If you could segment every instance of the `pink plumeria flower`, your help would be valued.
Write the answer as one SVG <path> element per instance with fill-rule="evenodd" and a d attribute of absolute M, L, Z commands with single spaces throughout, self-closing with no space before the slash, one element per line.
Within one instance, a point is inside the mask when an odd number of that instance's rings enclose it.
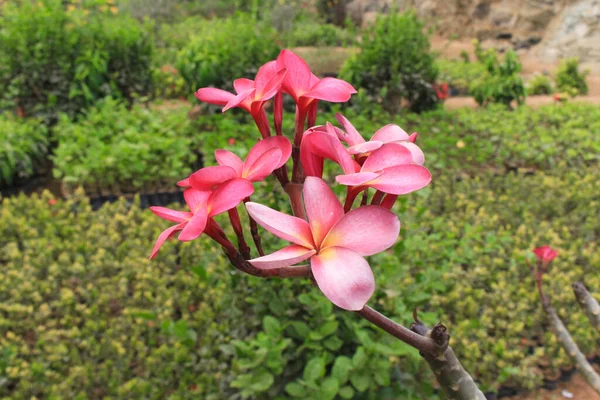
<path fill-rule="evenodd" d="M 342 80 L 328 77 L 321 79 L 312 74 L 308 65 L 303 59 L 289 50 L 284 49 L 280 53 L 277 59 L 277 67 L 280 69 L 286 69 L 287 73 L 283 81 L 283 90 L 292 96 L 298 106 L 301 115 L 305 115 L 309 110 L 309 106 L 315 101 L 322 100 L 335 103 L 348 101 L 356 91 L 350 84 Z"/>
<path fill-rule="evenodd" d="M 209 190 L 222 183 L 234 178 L 240 178 L 252 183 L 262 181 L 275 170 L 283 166 L 287 161 L 291 154 L 292 148 L 291 144 L 287 138 L 280 136 L 274 136 L 259 141 L 249 152 L 245 161 L 243 161 L 236 155 L 228 150 L 219 149 L 215 151 L 215 155 L 218 165 L 202 168 L 194 173 L 187 179 L 178 182 L 178 185 L 184 187 L 191 186 L 199 190 Z"/>
<path fill-rule="evenodd" d="M 269 269 L 293 265 L 305 260 L 310 259 L 312 273 L 320 289 L 329 300 L 339 307 L 348 310 L 361 310 L 374 292 L 375 285 L 374 276 L 368 263 L 363 257 L 384 251 L 394 244 L 399 234 L 400 223 L 395 214 L 379 206 L 364 206 L 345 214 L 340 203 L 330 188 L 321 178 L 307 177 L 303 189 L 304 199 L 308 221 L 281 213 L 260 204 L 249 202 L 246 206 L 251 217 L 267 230 L 279 237 L 295 243 L 271 254 L 248 261 L 256 268 Z"/>
<path fill-rule="evenodd" d="M 336 176 L 336 181 L 341 184 L 349 186 L 366 188 L 372 187 L 382 192 L 394 195 L 399 195 L 406 194 L 421 189 L 429 184 L 431 180 L 431 174 L 428 169 L 420 165 L 413 163 L 413 157 L 411 151 L 401 144 L 393 143 L 387 143 L 371 153 L 366 159 L 361 167 L 359 172 L 353 173 L 348 173 Z"/>
<path fill-rule="evenodd" d="M 201 88 L 194 95 L 200 100 L 212 104 L 225 106 L 222 111 L 224 112 L 231 108 L 239 107 L 250 113 L 255 121 L 263 137 L 269 137 L 270 131 L 268 120 L 264 111 L 264 104 L 276 95 L 280 90 L 285 76 L 287 72 L 285 68 L 278 68 L 276 61 L 271 61 L 262 66 L 258 71 L 254 81 L 249 79 L 244 78 L 236 79 L 233 83 L 236 95 L 220 89 L 212 88 Z"/>
<path fill-rule="evenodd" d="M 177 224 L 163 231 L 159 236 L 152 252 L 150 258 L 154 258 L 163 243 L 177 232 L 181 231 L 177 239 L 181 241 L 189 241 L 195 239 L 201 235 L 204 231 L 210 218 L 236 207 L 244 199 L 252 194 L 254 190 L 252 184 L 244 179 L 232 179 L 219 186 L 213 191 L 205 191 L 189 188 L 184 191 L 184 198 L 190 211 L 186 212 L 178 211 L 163 207 L 150 207 L 150 210 L 156 215 L 169 221 L 176 222 Z"/>
<path fill-rule="evenodd" d="M 558 252 L 549 246 L 543 246 L 537 248 L 533 250 L 533 252 L 536 256 L 539 262 L 541 262 L 544 264 L 549 264 L 553 259 L 557 257 L 558 253 Z"/>
<path fill-rule="evenodd" d="M 329 159 L 340 165 L 345 174 L 354 174 L 360 170 L 360 165 L 355 161 L 347 150 L 342 144 L 339 139 L 339 135 L 344 134 L 328 122 L 326 126 L 319 126 L 311 128 L 304 133 L 301 145 L 300 155 L 301 161 L 304 171 L 307 176 L 311 176 L 322 177 L 323 173 L 324 159 Z"/>
<path fill-rule="evenodd" d="M 340 136 L 340 140 L 347 142 L 350 146 L 348 152 L 354 155 L 362 155 L 367 154 L 382 147 L 385 143 L 396 143 L 405 147 L 411 152 L 413 163 L 423 165 L 425 161 L 425 157 L 423 151 L 415 144 L 417 136 L 416 132 L 410 135 L 397 125 L 389 124 L 376 131 L 371 140 L 367 142 L 350 122 L 350 121 L 337 112 L 336 117 L 347 133 Z"/>

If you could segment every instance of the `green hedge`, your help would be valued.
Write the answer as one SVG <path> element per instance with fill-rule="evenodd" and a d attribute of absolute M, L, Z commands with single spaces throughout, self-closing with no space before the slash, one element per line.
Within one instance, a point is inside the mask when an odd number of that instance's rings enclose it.
<path fill-rule="evenodd" d="M 15 117 L 9 114 L 0 114 L 0 141 L 3 145 L 0 148 L 0 187 L 4 186 L 8 186 L 19 180 L 27 179 L 35 175 L 39 168 L 45 166 L 49 142 L 48 133 L 46 127 L 36 120 L 26 120 Z"/>
<path fill-rule="evenodd" d="M 59 0 L 10 2 L 3 6 L 0 19 L 0 108 L 18 110 L 27 115 L 38 115 L 53 123 L 58 113 L 65 112 L 72 117 L 107 95 L 131 101 L 135 95 L 149 93 L 151 86 L 151 72 L 153 41 L 149 27 L 142 25 L 132 18 L 107 11 L 101 12 L 95 9 L 70 9 Z"/>
<path fill-rule="evenodd" d="M 136 104 L 130 111 L 124 104 L 111 99 L 106 99 L 96 107 L 90 110 L 76 122 L 72 122 L 67 116 L 63 115 L 54 130 L 58 144 L 53 159 L 55 164 L 54 175 L 72 187 L 80 185 L 128 191 L 142 188 L 159 189 L 173 184 L 191 172 L 197 160 L 200 149 L 198 145 L 199 135 L 192 130 L 185 109 L 174 109 L 152 110 Z"/>

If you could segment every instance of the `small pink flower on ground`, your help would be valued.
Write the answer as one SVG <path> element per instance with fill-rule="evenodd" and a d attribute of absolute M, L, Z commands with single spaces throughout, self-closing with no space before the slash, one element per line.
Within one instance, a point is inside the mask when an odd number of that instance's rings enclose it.
<path fill-rule="evenodd" d="M 551 262 L 558 254 L 558 252 L 549 246 L 543 246 L 534 249 L 533 252 L 539 261 L 545 264 L 547 264 Z"/>
<path fill-rule="evenodd" d="M 379 148 L 387 143 L 395 143 L 400 144 L 407 148 L 411 153 L 412 157 L 412 162 L 416 164 L 423 165 L 425 161 L 425 157 L 423 152 L 415 143 L 417 136 L 416 132 L 410 135 L 397 125 L 389 124 L 381 128 L 372 136 L 371 140 L 367 142 L 350 122 L 342 115 L 338 113 L 335 117 L 347 133 L 340 135 L 340 140 L 346 142 L 351 146 L 347 149 L 349 153 L 358 155 L 367 154 Z"/>
<path fill-rule="evenodd" d="M 205 191 L 189 188 L 184 191 L 184 197 L 187 205 L 190 211 L 186 212 L 178 211 L 163 207 L 150 207 L 150 210 L 156 215 L 168 221 L 176 222 L 177 224 L 163 231 L 159 236 L 152 252 L 150 258 L 154 258 L 160 248 L 165 241 L 176 233 L 181 231 L 177 240 L 184 241 L 189 241 L 195 239 L 201 235 L 204 231 L 210 218 L 236 207 L 240 204 L 243 199 L 251 195 L 254 190 L 252 184 L 244 179 L 232 179 L 219 186 L 213 191 Z"/>
<path fill-rule="evenodd" d="M 215 155 L 218 165 L 202 168 L 194 173 L 187 179 L 178 182 L 178 185 L 184 187 L 191 186 L 199 190 L 210 190 L 215 186 L 234 178 L 240 178 L 252 182 L 262 181 L 275 170 L 283 166 L 287 161 L 291 154 L 292 148 L 291 144 L 287 138 L 280 136 L 275 136 L 264 139 L 258 142 L 249 152 L 244 162 L 236 155 L 230 151 L 219 149 L 215 151 Z"/>
<path fill-rule="evenodd" d="M 310 258 L 312 272 L 318 286 L 328 299 L 341 308 L 348 310 L 361 310 L 374 292 L 375 284 L 372 271 L 364 256 L 372 255 L 386 250 L 394 244 L 400 232 L 400 222 L 395 214 L 379 206 L 364 206 L 345 214 L 339 201 L 329 187 L 322 179 L 315 177 L 307 177 L 303 191 L 308 222 L 302 219 L 284 214 L 260 204 L 249 202 L 246 206 L 251 217 L 267 230 L 279 237 L 294 243 L 272 254 L 248 261 L 257 268 L 270 269 L 293 265 Z"/>

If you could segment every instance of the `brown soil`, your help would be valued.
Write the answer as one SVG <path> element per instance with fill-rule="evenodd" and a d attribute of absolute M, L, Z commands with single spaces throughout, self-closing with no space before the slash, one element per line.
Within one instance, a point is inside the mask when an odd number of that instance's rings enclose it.
<path fill-rule="evenodd" d="M 563 400 L 568 398 L 562 395 L 562 391 L 565 390 L 573 395 L 572 400 L 600 400 L 600 396 L 589 386 L 580 374 L 574 374 L 572 378 L 567 382 L 560 382 L 557 389 L 551 390 L 542 389 L 508 398 L 505 399 L 510 400 Z"/>

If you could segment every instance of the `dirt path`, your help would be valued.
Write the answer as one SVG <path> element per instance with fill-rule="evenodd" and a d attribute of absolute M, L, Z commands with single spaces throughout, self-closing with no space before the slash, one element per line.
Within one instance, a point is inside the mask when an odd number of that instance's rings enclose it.
<path fill-rule="evenodd" d="M 600 396 L 587 384 L 580 374 L 574 374 L 572 378 L 567 382 L 560 382 L 557 389 L 551 390 L 542 389 L 513 397 L 504 399 L 508 400 L 562 400 L 570 398 L 574 400 L 600 400 Z M 567 397 L 569 392 L 573 397 Z M 566 391 L 563 396 L 563 390 Z"/>
<path fill-rule="evenodd" d="M 473 108 L 479 107 L 472 97 L 451 97 L 444 102 L 444 107 L 447 109 L 455 109 L 464 107 Z M 535 108 L 545 105 L 552 104 L 555 102 L 552 96 L 528 96 L 526 99 L 526 105 Z M 600 105 L 600 95 L 595 95 L 593 96 L 583 96 L 577 97 L 568 101 L 579 102 L 583 102 L 593 104 Z"/>

